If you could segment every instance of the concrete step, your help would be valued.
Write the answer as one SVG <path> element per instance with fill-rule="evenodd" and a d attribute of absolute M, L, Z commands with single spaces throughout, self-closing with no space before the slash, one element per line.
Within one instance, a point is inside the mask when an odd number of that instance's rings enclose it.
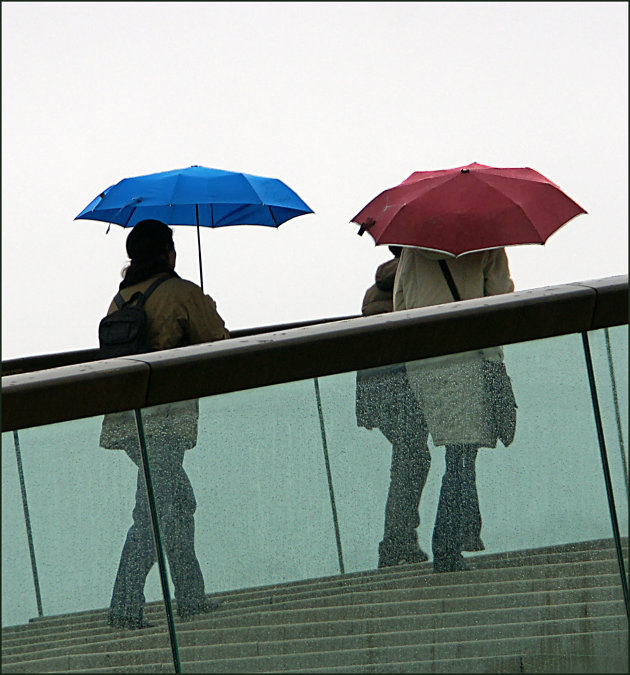
<path fill-rule="evenodd" d="M 329 638 L 319 638 L 190 646 L 179 648 L 180 660 L 190 663 L 212 662 L 251 659 L 250 667 L 255 668 L 254 662 L 266 657 L 278 657 L 284 655 L 295 655 L 306 659 L 313 653 L 351 652 L 383 648 L 404 647 L 445 643 L 457 643 L 497 641 L 513 638 L 536 637 L 542 638 L 562 634 L 622 631 L 626 626 L 624 617 L 600 617 L 526 623 L 516 623 L 487 626 L 474 626 L 406 631 L 384 634 L 380 632 Z M 131 656 L 134 665 L 147 665 L 168 662 L 171 657 L 170 647 L 148 649 L 58 656 L 34 659 L 3 665 L 3 672 L 42 672 L 57 668 L 62 661 L 69 670 L 80 668 L 102 668 L 128 665 Z"/>
<path fill-rule="evenodd" d="M 481 659 L 508 657 L 518 668 L 541 663 L 541 656 L 551 655 L 555 659 L 564 654 L 584 656 L 575 660 L 577 667 L 587 661 L 594 666 L 594 661 L 604 662 L 613 667 L 609 670 L 587 672 L 627 672 L 627 630 L 554 635 L 543 638 L 536 636 L 450 643 L 444 642 L 433 645 L 407 645 L 300 654 L 269 655 L 208 661 L 182 662 L 182 672 L 203 673 L 346 672 L 386 672 L 389 664 L 417 664 L 413 670 L 393 670 L 389 672 L 468 672 L 461 667 L 465 664 L 473 664 Z M 78 662 L 71 657 L 59 660 L 56 666 L 45 672 L 107 673 L 150 673 L 173 672 L 173 663 L 134 664 L 97 667 L 71 667 Z M 471 672 L 494 672 L 481 669 L 485 661 L 472 667 Z M 14 670 L 12 665 L 6 672 L 44 672 L 28 670 Z M 515 672 L 547 672 L 533 669 Z M 568 672 L 586 672 L 582 669 Z"/>
<path fill-rule="evenodd" d="M 310 669 L 308 673 L 518 673 L 603 673 L 627 673 L 627 658 L 620 654 L 607 653 L 594 655 L 584 654 L 529 654 L 451 659 L 389 663 L 345 667 L 317 668 Z M 306 672 L 297 669 L 295 673 Z"/>
<path fill-rule="evenodd" d="M 281 597 L 286 594 L 294 598 L 299 590 L 307 595 L 314 587 L 320 594 L 327 589 L 347 588 L 356 584 L 376 583 L 417 576 L 419 572 L 432 573 L 432 562 L 422 563 L 353 573 L 272 585 L 214 593 L 210 597 L 232 603 L 236 601 L 245 604 L 247 600 L 256 600 L 262 597 Z M 585 561 L 608 560 L 616 560 L 616 551 L 611 540 L 603 540 L 606 544 L 605 548 L 596 547 L 597 542 L 581 542 L 564 549 L 557 546 L 494 554 L 480 554 L 467 557 L 478 569 L 506 567 L 516 567 Z M 75 621 L 80 622 L 92 615 L 99 616 L 107 611 L 102 609 L 31 619 L 32 623 L 45 623 L 58 621 L 65 624 Z M 163 602 L 147 603 L 146 609 L 147 615 L 155 609 L 160 614 L 163 610 Z M 10 632 L 24 630 L 24 625 L 3 628 L 3 635 L 8 635 Z"/>
<path fill-rule="evenodd" d="M 374 631 L 350 635 L 340 635 L 329 637 L 303 637 L 291 639 L 281 636 L 279 640 L 221 643 L 186 646 L 180 645 L 179 652 L 182 661 L 195 662 L 286 654 L 306 654 L 312 652 L 329 652 L 427 644 L 498 640 L 515 637 L 549 636 L 567 633 L 585 633 L 605 631 L 621 631 L 628 625 L 624 616 L 602 616 L 597 617 L 534 621 L 448 627 L 442 626 L 412 630 L 408 629 L 384 633 L 377 623 L 370 626 Z M 126 665 L 131 655 L 135 665 L 167 662 L 171 656 L 170 646 L 146 647 L 140 649 L 111 651 L 99 653 L 65 654 L 52 655 L 34 654 L 26 661 L 15 661 L 3 664 L 3 670 L 8 666 L 19 668 L 19 672 L 40 672 L 58 667 L 58 662 L 68 660 L 68 668 L 86 667 L 95 668 Z"/>
<path fill-rule="evenodd" d="M 459 628 L 551 621 L 565 621 L 575 619 L 613 617 L 623 616 L 623 602 L 608 602 L 572 603 L 554 606 L 540 606 L 453 612 L 438 612 L 374 618 L 359 618 L 342 620 L 240 627 L 236 628 L 190 628 L 178 631 L 177 636 L 180 648 L 185 647 L 234 643 L 287 641 L 303 639 L 326 638 L 367 634 Z M 143 632 L 124 638 L 112 636 L 72 643 L 57 641 L 35 645 L 23 645 L 3 648 L 2 664 L 14 663 L 26 659 L 32 660 L 67 655 L 160 648 L 168 646 L 165 633 L 147 635 Z"/>
<path fill-rule="evenodd" d="M 208 628 L 182 625 L 177 632 L 177 640 L 180 647 L 197 645 L 222 644 L 233 642 L 287 640 L 302 638 L 313 638 L 381 632 L 386 633 L 407 630 L 487 625 L 509 623 L 573 619 L 587 617 L 622 616 L 624 611 L 623 601 L 605 601 L 578 602 L 553 605 L 522 606 L 493 609 L 470 610 L 455 612 L 431 612 L 371 618 L 355 618 L 324 621 L 265 625 L 240 626 L 232 628 Z M 11 663 L 19 660 L 61 655 L 71 653 L 76 654 L 124 649 L 128 650 L 147 649 L 165 646 L 166 633 L 125 633 L 126 637 L 121 638 L 119 633 L 87 636 L 46 642 L 3 646 L 2 663 Z"/>
<path fill-rule="evenodd" d="M 383 596 L 383 602 L 393 601 L 402 594 L 415 598 L 421 592 L 425 598 L 432 597 L 437 593 L 451 597 L 457 594 L 480 595 L 487 593 L 490 585 L 503 584 L 501 592 L 518 592 L 519 584 L 528 584 L 532 587 L 523 590 L 548 590 L 565 587 L 563 579 L 584 579 L 586 586 L 589 578 L 606 578 L 602 585 L 620 583 L 617 560 L 605 559 L 570 563 L 541 564 L 530 567 L 481 568 L 466 572 L 436 574 L 422 571 L 391 578 L 368 578 L 360 585 L 350 585 L 338 584 L 319 587 L 317 583 L 312 583 L 308 591 L 301 590 L 292 595 L 281 594 L 277 596 L 273 593 L 243 600 L 237 595 L 224 600 L 224 604 L 210 616 L 215 617 L 238 613 L 249 613 L 254 609 L 266 608 L 285 609 L 336 604 L 339 597 L 356 598 L 350 602 L 369 602 L 375 593 Z M 79 626 L 102 625 L 108 612 L 103 609 L 79 616 L 61 616 L 32 620 L 29 624 L 10 631 L 3 631 L 3 641 L 28 632 L 32 635 L 51 633 L 65 630 L 74 632 Z M 152 622 L 164 621 L 164 610 L 161 605 L 155 604 L 146 609 L 145 616 Z M 476 590 L 471 593 L 470 586 L 475 586 Z"/>
<path fill-rule="evenodd" d="M 586 576 L 573 578 L 569 577 L 553 580 L 515 581 L 498 584 L 487 583 L 482 585 L 439 587 L 435 588 L 365 594 L 341 594 L 334 598 L 327 596 L 324 603 L 299 601 L 299 607 L 287 607 L 288 603 L 251 609 L 247 612 L 225 613 L 217 612 L 189 622 L 176 621 L 176 629 L 223 628 L 326 621 L 353 618 L 380 618 L 384 616 L 452 611 L 465 611 L 514 607 L 602 601 L 620 601 L 622 596 L 617 575 L 611 574 L 597 577 Z M 87 627 L 75 626 L 70 630 L 62 626 L 3 639 L 3 648 L 19 645 L 31 645 L 33 649 L 38 644 L 66 638 L 91 640 L 99 636 L 130 635 L 128 631 L 116 631 L 108 627 L 104 617 L 99 624 L 90 623 Z M 165 620 L 153 628 L 142 630 L 143 634 L 166 632 Z"/>
<path fill-rule="evenodd" d="M 211 594 L 224 602 L 219 610 L 187 622 L 175 621 L 183 672 L 463 672 L 538 672 L 621 672 L 627 672 L 627 623 L 615 550 L 610 539 L 562 546 L 473 556 L 476 569 L 464 573 L 434 574 L 430 562 Z M 145 616 L 157 626 L 140 631 L 118 631 L 106 626 L 106 609 L 34 619 L 28 625 L 3 628 L 2 671 L 16 672 L 173 672 L 172 655 L 162 603 L 148 603 Z M 562 645 L 575 647 L 572 652 L 559 650 Z"/>

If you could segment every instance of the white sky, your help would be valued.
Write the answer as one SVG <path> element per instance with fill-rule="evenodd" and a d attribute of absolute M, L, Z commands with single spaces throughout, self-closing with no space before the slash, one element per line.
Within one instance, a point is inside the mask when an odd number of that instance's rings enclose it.
<path fill-rule="evenodd" d="M 360 238 L 350 218 L 383 189 L 399 183 L 414 171 L 454 167 L 475 161 L 496 166 L 530 166 L 553 180 L 588 211 L 554 234 L 546 245 L 507 249 L 517 290 L 628 273 L 628 4 L 624 2 L 497 3 L 297 2 L 264 3 L 2 2 L 2 359 L 97 347 L 97 327 L 119 285 L 127 230 L 95 221 L 72 220 L 103 189 L 125 177 L 198 165 L 281 178 L 316 211 L 283 224 L 280 228 L 240 227 L 202 230 L 204 284 L 230 329 L 356 314 L 378 264 L 391 257 L 386 247 L 376 247 L 368 234 Z M 174 227 L 179 274 L 198 283 L 197 242 L 194 228 Z"/>

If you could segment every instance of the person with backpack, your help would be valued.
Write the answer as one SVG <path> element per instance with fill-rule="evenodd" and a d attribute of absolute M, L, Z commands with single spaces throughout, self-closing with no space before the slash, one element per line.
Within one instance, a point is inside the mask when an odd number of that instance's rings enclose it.
<path fill-rule="evenodd" d="M 126 239 L 126 249 L 130 260 L 117 294 L 100 326 L 101 358 L 179 347 L 229 338 L 229 334 L 212 298 L 193 282 L 181 279 L 175 271 L 176 254 L 171 229 L 159 220 L 144 220 L 134 226 Z M 203 578 L 194 547 L 194 515 L 196 504 L 192 486 L 183 466 L 184 452 L 197 444 L 198 400 L 191 400 L 157 406 L 142 411 L 143 426 L 159 523 L 173 581 L 178 615 L 185 618 L 211 611 L 217 607 L 206 599 Z M 136 499 L 133 518 L 122 552 L 108 614 L 108 624 L 115 628 L 137 629 L 150 626 L 143 616 L 145 580 L 156 560 L 152 526 L 134 412 L 105 414 L 101 431 L 100 444 L 103 448 L 124 450 L 138 468 Z"/>

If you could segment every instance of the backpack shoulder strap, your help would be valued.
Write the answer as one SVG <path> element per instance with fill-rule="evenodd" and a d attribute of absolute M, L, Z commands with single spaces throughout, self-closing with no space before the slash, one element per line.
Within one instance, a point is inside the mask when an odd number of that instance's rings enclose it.
<path fill-rule="evenodd" d="M 125 302 L 120 292 L 118 292 L 114 298 L 114 301 L 118 309 L 120 309 L 124 306 Z"/>
<path fill-rule="evenodd" d="M 149 287 L 142 295 L 140 299 L 138 304 L 143 305 L 156 288 L 162 283 L 167 280 L 171 278 L 171 276 L 162 276 L 154 281 Z"/>
<path fill-rule="evenodd" d="M 154 281 L 144 293 L 136 291 L 126 302 L 119 291 L 114 299 L 118 309 L 130 304 L 137 299 L 138 301 L 136 305 L 142 307 L 148 298 L 159 285 L 171 277 L 169 276 L 162 276 Z"/>
<path fill-rule="evenodd" d="M 455 283 L 451 273 L 445 260 L 440 258 L 439 263 L 443 274 L 448 284 L 450 290 L 455 301 L 460 301 L 461 299 L 459 294 Z"/>

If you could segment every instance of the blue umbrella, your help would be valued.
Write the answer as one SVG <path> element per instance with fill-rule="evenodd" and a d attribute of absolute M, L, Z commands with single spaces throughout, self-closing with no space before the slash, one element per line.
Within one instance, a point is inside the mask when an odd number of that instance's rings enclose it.
<path fill-rule="evenodd" d="M 123 227 L 132 227 L 140 221 L 146 219 L 157 219 L 169 225 L 191 225 L 197 227 L 201 288 L 203 281 L 199 228 L 238 225 L 258 225 L 275 227 L 297 216 L 314 212 L 292 189 L 278 179 L 197 166 L 192 166 L 184 169 L 168 171 L 124 179 L 103 191 L 74 218 L 96 220 L 117 224 Z"/>

